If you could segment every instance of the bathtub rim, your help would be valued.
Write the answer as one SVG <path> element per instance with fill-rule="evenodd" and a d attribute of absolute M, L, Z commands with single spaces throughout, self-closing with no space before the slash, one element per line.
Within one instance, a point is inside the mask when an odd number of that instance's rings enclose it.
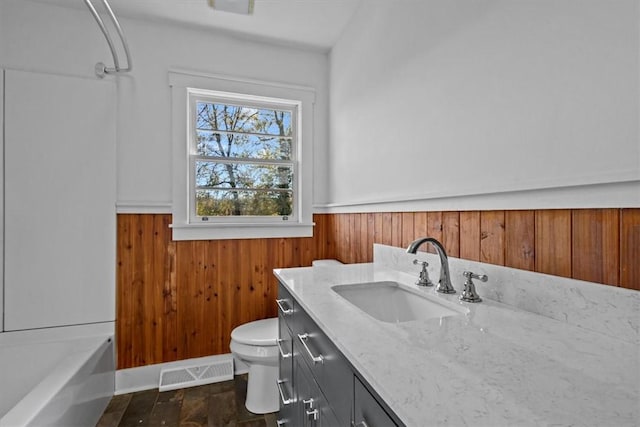
<path fill-rule="evenodd" d="M 104 334 L 72 337 L 67 336 L 63 339 L 40 341 L 44 344 L 51 342 L 67 341 L 76 346 L 56 366 L 53 370 L 36 385 L 0 418 L 0 427 L 26 426 L 39 416 L 40 412 L 47 407 L 50 401 L 68 385 L 70 380 L 88 363 L 96 356 L 100 357 L 105 352 L 114 352 L 115 343 L 113 334 Z M 111 386 L 111 396 L 114 392 L 115 376 L 115 365 L 114 368 L 114 380 Z M 34 340 L 18 340 L 24 343 L 34 343 Z M 13 345 L 19 346 L 21 344 L 14 341 Z"/>

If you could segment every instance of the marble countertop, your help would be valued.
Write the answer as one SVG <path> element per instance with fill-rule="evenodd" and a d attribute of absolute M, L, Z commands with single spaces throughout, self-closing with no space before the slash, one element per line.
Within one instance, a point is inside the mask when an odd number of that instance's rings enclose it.
<path fill-rule="evenodd" d="M 311 267 L 274 270 L 277 277 L 396 414 L 408 426 L 534 426 L 549 425 L 640 426 L 640 363 L 638 343 L 619 339 L 488 299 L 476 304 L 458 302 L 459 293 L 452 295 L 438 294 L 432 289 L 414 286 L 415 276 L 376 263 L 325 267 Z M 463 315 L 400 323 L 387 323 L 374 319 L 331 290 L 331 285 L 390 280 L 468 308 L 468 313 Z"/>

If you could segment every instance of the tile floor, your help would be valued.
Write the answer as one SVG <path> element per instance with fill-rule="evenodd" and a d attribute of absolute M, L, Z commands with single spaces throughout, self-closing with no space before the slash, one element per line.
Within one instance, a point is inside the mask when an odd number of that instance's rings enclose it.
<path fill-rule="evenodd" d="M 133 426 L 146 427 L 158 426 L 177 427 L 276 427 L 277 413 L 262 415 L 258 415 L 248 412 L 244 406 L 246 391 L 246 375 L 240 375 L 229 381 L 159 393 L 157 389 L 122 395 L 114 396 L 103 414 L 96 427 L 129 427 Z"/>

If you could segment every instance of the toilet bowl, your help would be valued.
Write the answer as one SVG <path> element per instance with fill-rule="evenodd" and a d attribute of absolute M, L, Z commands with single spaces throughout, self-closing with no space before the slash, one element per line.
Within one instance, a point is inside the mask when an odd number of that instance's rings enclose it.
<path fill-rule="evenodd" d="M 278 317 L 250 322 L 239 326 L 232 331 L 230 347 L 232 354 L 249 366 L 247 392 L 245 406 L 251 413 L 262 414 L 279 411 L 279 404 L 277 384 L 279 369 L 279 353 L 277 345 L 278 331 Z"/>

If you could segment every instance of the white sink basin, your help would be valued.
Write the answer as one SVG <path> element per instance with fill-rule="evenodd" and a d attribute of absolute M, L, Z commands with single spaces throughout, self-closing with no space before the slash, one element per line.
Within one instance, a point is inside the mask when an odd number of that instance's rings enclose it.
<path fill-rule="evenodd" d="M 461 306 L 443 301 L 435 301 L 417 291 L 413 291 L 400 286 L 397 282 L 389 281 L 373 282 L 332 286 L 332 290 L 369 315 L 379 320 L 390 323 L 395 323 L 444 317 L 464 314 L 469 311 Z"/>

